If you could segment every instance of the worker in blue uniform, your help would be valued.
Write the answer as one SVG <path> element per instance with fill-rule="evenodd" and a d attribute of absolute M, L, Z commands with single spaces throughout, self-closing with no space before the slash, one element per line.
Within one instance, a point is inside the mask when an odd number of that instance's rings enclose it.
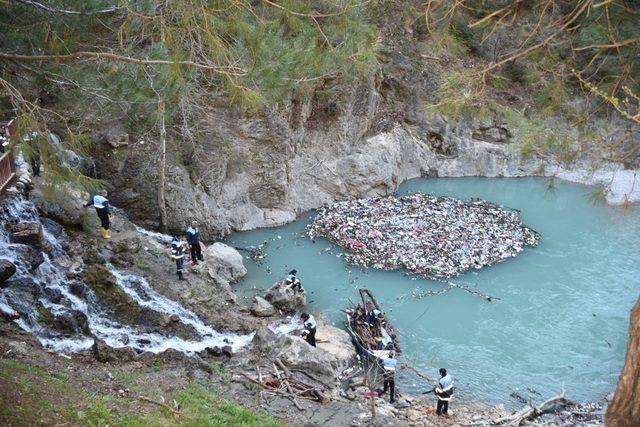
<path fill-rule="evenodd" d="M 110 221 L 111 211 L 109 202 L 107 198 L 106 198 L 108 194 L 106 190 L 101 190 L 98 194 L 94 195 L 84 206 L 86 207 L 93 206 L 95 207 L 97 214 L 101 222 L 101 234 L 104 239 L 110 239 Z"/>

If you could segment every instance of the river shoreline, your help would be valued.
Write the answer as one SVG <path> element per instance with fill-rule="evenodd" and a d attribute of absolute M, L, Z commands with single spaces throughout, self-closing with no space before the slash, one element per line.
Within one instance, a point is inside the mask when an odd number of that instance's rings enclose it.
<path fill-rule="evenodd" d="M 189 267 L 189 282 L 187 286 L 176 287 L 171 266 L 162 255 L 166 249 L 163 236 L 144 236 L 125 218 L 120 218 L 115 221 L 118 230 L 110 242 L 102 242 L 93 231 L 88 233 L 93 237 L 87 240 L 87 232 L 68 230 L 75 255 L 85 254 L 85 267 L 91 267 L 96 261 L 95 253 L 128 271 L 145 276 L 158 292 L 180 301 L 193 309 L 211 324 L 219 328 L 236 332 L 250 332 L 258 324 L 265 326 L 275 318 L 257 319 L 249 313 L 248 307 L 235 301 L 235 291 L 228 284 L 222 285 L 218 280 L 213 288 L 208 282 L 210 273 L 206 266 L 198 268 Z M 215 375 L 205 365 L 219 363 L 246 372 L 251 372 L 256 361 L 261 359 L 262 349 L 249 348 L 228 359 L 220 356 L 203 353 L 188 359 L 193 371 L 200 372 L 196 375 L 212 380 Z M 447 421 L 469 424 L 482 423 L 508 415 L 510 410 L 500 405 L 485 405 L 482 401 L 465 399 L 451 409 L 454 417 Z M 360 417 L 360 422 L 367 423 L 367 400 L 360 397 L 356 403 L 340 399 L 337 395 L 334 406 L 326 408 L 317 404 L 312 409 L 315 417 L 331 418 L 335 423 L 338 412 L 344 412 L 339 419 L 346 424 L 353 424 L 354 417 Z M 107 364 L 119 366 L 126 370 L 140 362 L 147 366 L 162 365 L 186 358 L 173 350 L 155 355 L 145 354 L 133 357 L 129 353 L 107 350 Z M 291 407 L 285 398 L 276 407 L 257 407 L 277 415 L 283 411 L 293 424 L 304 420 L 304 416 Z M 43 357 L 57 357 L 62 361 L 71 359 L 80 361 L 74 369 L 83 370 L 83 364 L 94 358 L 95 350 L 74 355 L 56 355 L 42 349 L 37 354 Z M 34 342 L 35 338 L 27 339 L 23 332 L 14 330 L 2 335 L 9 354 L 17 352 L 15 342 Z M 407 424 L 432 423 L 437 424 L 440 420 L 428 412 L 405 414 Z M 399 416 L 396 410 L 388 407 L 388 416 L 395 419 Z M 254 397 L 239 401 L 244 404 L 255 397 L 255 392 L 242 386 Z M 419 407 L 433 408 L 433 401 L 427 401 Z M 87 365 L 87 371 L 92 370 L 94 361 Z M 222 303 L 211 305 L 212 298 Z M 135 247 L 135 256 L 128 252 Z M 387 405 L 381 404 L 382 414 Z"/>

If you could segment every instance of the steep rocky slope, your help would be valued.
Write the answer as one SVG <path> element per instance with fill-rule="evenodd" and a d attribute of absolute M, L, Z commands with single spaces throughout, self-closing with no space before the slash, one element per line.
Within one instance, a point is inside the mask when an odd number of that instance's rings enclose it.
<path fill-rule="evenodd" d="M 540 159 L 523 159 L 507 125 L 497 119 L 456 121 L 432 114 L 416 106 L 402 122 L 389 121 L 381 95 L 372 81 L 369 86 L 360 86 L 344 96 L 344 110 L 336 118 L 320 120 L 314 117 L 313 105 L 291 105 L 288 117 L 276 112 L 253 118 L 242 117 L 225 107 L 211 108 L 201 125 L 209 129 L 194 143 L 175 141 L 176 148 L 169 157 L 167 171 L 166 200 L 169 229 L 181 229 L 190 218 L 199 219 L 209 238 L 231 231 L 278 225 L 291 221 L 300 213 L 333 201 L 353 197 L 387 194 L 394 191 L 404 180 L 422 176 L 521 176 L 541 173 Z M 136 219 L 152 227 L 157 223 L 156 180 L 158 167 L 155 144 L 132 142 L 114 149 L 105 138 L 95 153 L 99 177 L 106 179 L 112 187 L 112 201 L 127 210 Z"/>

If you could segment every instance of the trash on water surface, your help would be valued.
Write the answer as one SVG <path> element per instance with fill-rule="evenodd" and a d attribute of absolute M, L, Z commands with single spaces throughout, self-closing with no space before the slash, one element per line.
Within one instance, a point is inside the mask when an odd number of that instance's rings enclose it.
<path fill-rule="evenodd" d="M 449 197 L 439 197 L 422 194 L 368 198 L 339 202 L 321 209 L 312 223 L 307 226 L 307 234 L 312 240 L 321 235 L 349 252 L 343 256 L 351 265 L 386 270 L 406 269 L 421 277 L 436 279 L 445 279 L 454 277 L 470 269 L 477 269 L 503 261 L 514 256 L 526 246 L 536 246 L 540 240 L 540 234 L 522 224 L 519 211 L 498 206 L 489 202 L 477 199 L 465 201 Z"/>

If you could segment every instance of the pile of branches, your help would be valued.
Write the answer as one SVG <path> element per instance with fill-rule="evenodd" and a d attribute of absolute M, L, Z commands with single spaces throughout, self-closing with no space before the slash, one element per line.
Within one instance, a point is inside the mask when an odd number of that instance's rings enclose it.
<path fill-rule="evenodd" d="M 600 403 L 577 403 L 565 397 L 563 387 L 560 394 L 548 399 L 539 405 L 536 405 L 531 401 L 522 409 L 504 417 L 492 421 L 492 424 L 516 426 L 539 421 L 545 423 L 570 424 L 570 425 L 591 423 L 600 424 L 603 422 L 604 409 Z M 545 415 L 551 416 L 544 421 L 536 419 Z"/>
<path fill-rule="evenodd" d="M 263 373 L 258 365 L 256 368 L 257 378 L 245 375 L 250 381 L 258 385 L 263 389 L 262 393 L 282 396 L 291 400 L 298 410 L 303 411 L 304 407 L 300 404 L 299 399 L 315 401 L 325 404 L 329 403 L 330 398 L 324 395 L 324 385 L 319 381 L 306 372 L 297 370 L 310 379 L 303 380 L 293 374 L 278 358 L 272 365 L 272 372 Z"/>

